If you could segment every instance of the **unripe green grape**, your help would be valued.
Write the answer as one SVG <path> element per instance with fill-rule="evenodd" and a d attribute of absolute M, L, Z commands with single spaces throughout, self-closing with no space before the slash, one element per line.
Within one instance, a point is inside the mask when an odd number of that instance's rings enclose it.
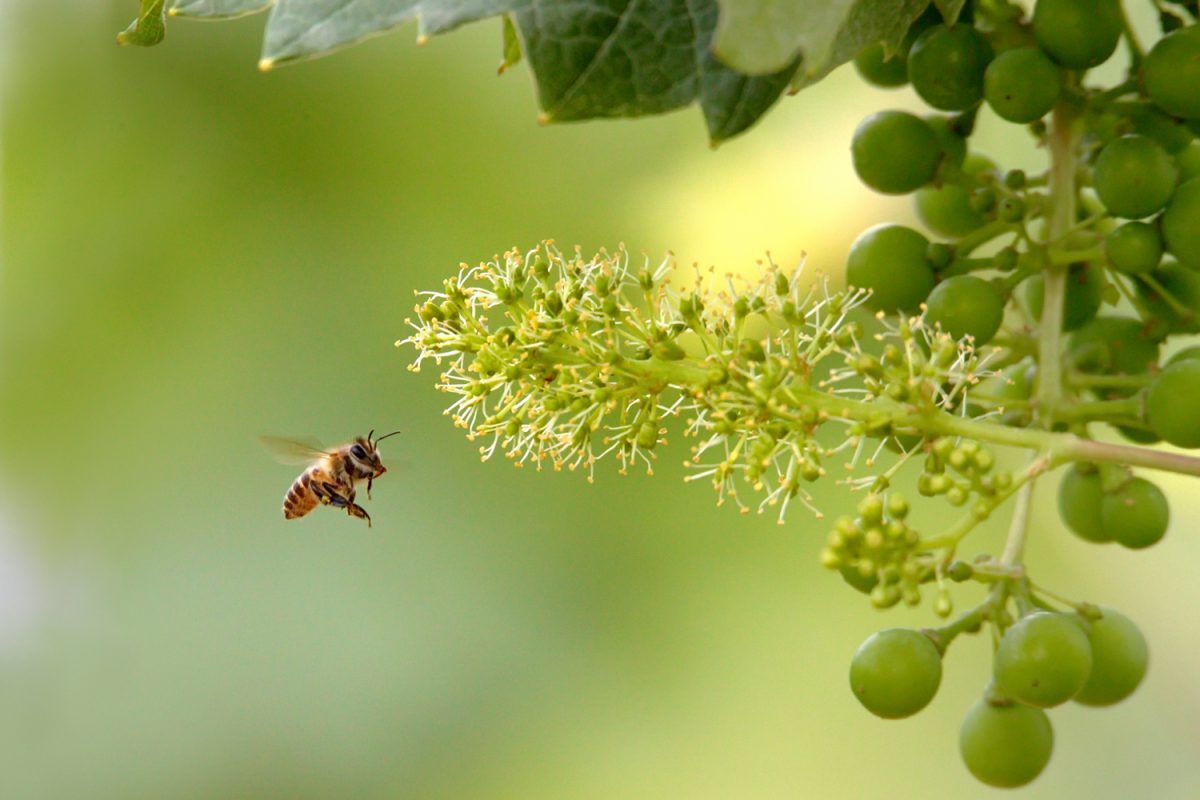
<path fill-rule="evenodd" d="M 937 135 L 924 120 L 906 112 L 892 110 L 874 113 L 865 118 L 854 131 L 851 147 L 854 169 L 863 183 L 879 192 L 887 194 L 903 194 L 911 192 L 932 180 L 942 157 L 942 149 Z"/>
<path fill-rule="evenodd" d="M 1185 361 L 1192 360 L 1200 360 L 1200 345 L 1194 345 L 1185 348 L 1173 354 L 1166 362 L 1166 366 L 1168 366 Z"/>
<path fill-rule="evenodd" d="M 995 172 L 997 169 L 996 163 L 989 157 L 979 152 L 969 152 L 964 160 L 962 168 L 964 173 L 973 176 L 978 176 L 990 172 Z"/>
<path fill-rule="evenodd" d="M 952 246 L 943 242 L 931 242 L 927 250 L 927 258 L 936 270 L 943 269 L 951 263 L 954 257 L 954 250 Z"/>
<path fill-rule="evenodd" d="M 1001 53 L 987 66 L 984 77 L 984 95 L 988 104 L 1001 118 L 1014 123 L 1028 123 L 1041 118 L 1053 108 L 1057 101 L 1061 90 L 1061 80 L 1058 69 L 1042 51 L 1035 48 L 1017 48 Z"/>
<path fill-rule="evenodd" d="M 1174 154 L 1177 166 L 1179 170 L 1181 185 L 1195 178 L 1200 177 L 1200 141 L 1194 141 L 1186 147 Z"/>
<path fill-rule="evenodd" d="M 855 695 L 869 712 L 886 719 L 897 719 L 910 716 L 928 705 L 936 693 L 942 676 L 941 655 L 929 637 L 915 630 L 896 628 L 875 633 L 861 645 L 852 660 L 850 670 L 850 684 Z"/>
<path fill-rule="evenodd" d="M 1029 783 L 1041 773 L 1049 761 L 1053 748 L 1053 731 L 1048 716 L 1040 709 L 1018 704 L 994 705 L 983 697 L 966 714 L 960 730 L 960 752 L 965 764 L 974 777 L 988 785 L 1000 788 L 1015 788 Z"/>
<path fill-rule="evenodd" d="M 964 168 L 964 161 L 967 155 L 966 133 L 960 129 L 958 118 L 936 115 L 932 115 L 925 118 L 926 123 L 933 129 L 942 147 L 944 163 Z"/>
<path fill-rule="evenodd" d="M 1161 221 L 1163 233 L 1167 249 L 1184 264 L 1194 270 L 1200 270 L 1200 176 L 1188 181 L 1177 188 L 1166 209 Z M 1196 91 L 1200 95 L 1200 85 Z"/>
<path fill-rule="evenodd" d="M 1070 699 L 1084 686 L 1091 668 L 1091 651 L 1086 635 L 1077 623 L 1067 616 L 1055 613 L 1037 612 L 1022 618 L 1005 632 L 994 656 L 993 669 L 996 686 L 1004 694 L 1028 705 L 1046 708 L 1056 706 Z"/>
<path fill-rule="evenodd" d="M 863 48 L 854 58 L 854 65 L 858 73 L 867 83 L 882 88 L 893 88 L 902 86 L 908 83 L 906 53 L 902 51 L 893 53 L 890 58 L 886 56 L 885 49 L 881 42 Z"/>
<path fill-rule="evenodd" d="M 1161 540 L 1165 534 L 1169 523 L 1169 507 L 1165 496 L 1156 485 L 1142 478 L 1134 478 L 1119 489 L 1105 496 L 1101 505 L 1101 516 L 1104 529 L 1116 542 L 1131 549 L 1141 549 L 1149 547 Z"/>
<path fill-rule="evenodd" d="M 1129 274 L 1149 273 L 1160 263 L 1163 253 L 1163 242 L 1156 227 L 1145 222 L 1133 221 L 1121 225 L 1105 236 L 1105 252 L 1111 266 L 1119 271 Z"/>
<path fill-rule="evenodd" d="M 1088 372 L 1097 373 L 1134 375 L 1146 372 L 1149 367 L 1158 361 L 1159 343 L 1139 320 L 1123 317 L 1101 316 L 1093 319 L 1072 334 L 1069 345 L 1069 357 L 1078 368 Z"/>
<path fill-rule="evenodd" d="M 972 207 L 969 191 L 961 185 L 949 183 L 940 187 L 926 186 L 917 190 L 914 195 L 914 205 L 918 216 L 925 225 L 935 233 L 948 238 L 960 238 L 982 226 L 986 221 L 985 217 Z"/>
<path fill-rule="evenodd" d="M 1058 490 L 1058 507 L 1061 518 L 1071 531 L 1084 540 L 1095 543 L 1102 543 L 1112 541 L 1112 536 L 1108 534 L 1104 527 L 1100 509 L 1104 494 L 1101 476 L 1096 470 L 1084 471 L 1078 465 L 1074 465 L 1065 472 Z"/>
<path fill-rule="evenodd" d="M 852 286 L 873 291 L 866 304 L 873 309 L 892 313 L 896 311 L 914 312 L 928 296 L 934 285 L 934 272 L 926 256 L 929 241 L 914 229 L 894 224 L 882 224 L 871 228 L 861 234 L 851 247 L 847 261 L 846 280 Z"/>
<path fill-rule="evenodd" d="M 846 583 L 856 590 L 864 594 L 870 594 L 879 582 L 878 575 L 873 572 L 867 575 L 863 574 L 856 565 L 845 565 L 839 568 L 839 572 Z"/>
<path fill-rule="evenodd" d="M 1037 370 L 1031 359 L 1025 359 L 1004 369 L 996 380 L 998 385 L 988 390 L 1003 402 L 1003 406 L 1008 406 L 1008 401 L 1017 401 L 1016 407 L 1006 407 L 999 420 L 1004 424 L 1019 427 L 1026 427 L 1032 420 L 1031 411 L 1024 402 L 1029 400 L 1033 393 Z"/>
<path fill-rule="evenodd" d="M 979 213 L 984 214 L 990 213 L 995 207 L 996 203 L 996 198 L 995 191 L 989 187 L 985 186 L 973 192 L 972 191 L 970 202 L 973 209 Z"/>
<path fill-rule="evenodd" d="M 1110 706 L 1126 698 L 1139 686 L 1147 671 L 1149 654 L 1146 640 L 1136 625 L 1125 616 L 1111 609 L 1102 609 L 1103 617 L 1092 622 L 1087 632 L 1093 655 L 1093 666 L 1088 680 L 1073 701 L 1090 706 Z"/>
<path fill-rule="evenodd" d="M 1155 104 L 1171 115 L 1188 119 L 1200 119 L 1200 38 L 1200 30 L 1195 25 L 1171 33 L 1158 41 L 1142 61 L 1142 81 L 1148 95 Z"/>
<path fill-rule="evenodd" d="M 1195 135 L 1182 120 L 1172 117 L 1155 106 L 1149 104 L 1129 110 L 1127 118 L 1132 124 L 1133 132 L 1147 136 L 1157 141 L 1170 153 L 1174 156 L 1186 149 L 1195 139 Z"/>
<path fill-rule="evenodd" d="M 1200 333 L 1200 273 L 1171 261 L 1166 261 L 1150 275 L 1175 302 L 1181 309 L 1171 305 L 1154 289 L 1139 280 L 1135 286 L 1143 303 L 1157 320 L 1162 321 L 1170 333 Z"/>
<path fill-rule="evenodd" d="M 1021 220 L 1025 214 L 1026 208 L 1025 202 L 1020 197 L 1005 197 L 1000 202 L 997 211 L 997 217 L 1001 220 L 1005 222 L 1015 223 Z"/>
<path fill-rule="evenodd" d="M 1063 311 L 1062 331 L 1074 331 L 1094 318 L 1102 303 L 1105 281 L 1101 270 L 1085 263 L 1071 264 L 1068 270 Z M 1031 312 L 1035 318 L 1040 320 L 1044 309 L 1044 298 L 1045 280 L 1043 275 L 1036 275 L 1025 282 L 1025 296 Z"/>
<path fill-rule="evenodd" d="M 1005 299 L 992 283 L 972 275 L 962 275 L 949 278 L 936 286 L 929 295 L 927 302 L 927 319 L 938 325 L 957 339 L 967 336 L 972 337 L 976 346 L 982 346 L 993 338 L 1003 321 Z"/>
<path fill-rule="evenodd" d="M 1137 444 L 1146 445 L 1158 443 L 1163 439 L 1151 430 L 1128 426 L 1114 425 L 1115 428 L 1122 437 Z"/>
<path fill-rule="evenodd" d="M 1178 173 L 1174 162 L 1164 148 L 1154 140 L 1137 134 L 1131 134 L 1112 141 L 1101 151 L 1094 168 L 1094 187 L 1105 208 L 1116 217 L 1140 218 L 1152 215 L 1164 208 L 1175 189 Z"/>
<path fill-rule="evenodd" d="M 943 110 L 963 110 L 973 107 L 983 98 L 983 74 L 992 57 L 991 44 L 970 24 L 959 24 L 952 28 L 942 25 L 934 26 L 920 35 L 908 55 L 908 75 L 915 91 L 930 106 Z"/>
<path fill-rule="evenodd" d="M 1153 381 L 1146 396 L 1146 412 L 1147 420 L 1154 431 L 1167 442 L 1180 447 L 1191 448 L 1200 447 L 1200 416 L 1197 412 L 1197 400 L 1200 396 L 1200 359 L 1186 357 L 1169 364 Z"/>
<path fill-rule="evenodd" d="M 1058 63 L 1068 68 L 1084 69 L 1099 65 L 1108 59 L 1115 50 L 1123 28 L 1121 11 L 1118 0 L 1038 0 L 1034 9 L 1032 24 L 1034 35 L 1040 47 Z"/>

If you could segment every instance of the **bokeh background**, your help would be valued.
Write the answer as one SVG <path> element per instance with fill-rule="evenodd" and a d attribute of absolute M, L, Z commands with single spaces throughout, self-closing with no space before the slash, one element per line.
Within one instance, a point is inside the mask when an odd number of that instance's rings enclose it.
<path fill-rule="evenodd" d="M 780 263 L 839 272 L 850 241 L 869 223 L 910 218 L 906 200 L 873 196 L 852 178 L 847 143 L 857 119 L 882 106 L 915 106 L 910 94 L 865 90 L 847 69 L 781 105 L 746 137 L 710 151 L 695 110 L 653 119 L 540 128 L 525 67 L 495 78 L 501 34 L 493 21 L 415 47 L 413 26 L 329 58 L 263 75 L 254 69 L 263 20 L 173 24 L 163 47 L 125 51 L 112 41 L 134 12 L 132 0 L 8 1 L 2 8 L 3 259 L 0 263 L 0 798 L 903 798 L 992 796 L 961 767 L 956 748 L 958 720 L 987 682 L 988 642 L 970 638 L 951 649 L 940 696 L 917 718 L 884 724 L 860 708 L 847 689 L 847 662 L 862 639 L 883 626 L 929 624 L 929 610 L 877 612 L 816 563 L 826 526 L 797 509 L 786 526 L 716 506 L 708 488 L 681 482 L 681 450 L 664 449 L 655 477 L 599 469 L 598 480 L 484 463 L 445 417 L 432 374 L 406 372 L 409 353 L 395 350 L 417 288 L 434 287 L 459 264 L 547 237 L 592 248 L 617 244 L 744 272 L 768 249 Z M 1134 699 L 1107 711 L 1068 706 L 1052 713 L 1059 744 L 1049 769 L 1025 794 L 1032 798 L 1200 798 L 1197 492 L 1167 478 L 1175 523 L 1162 545 L 1139 554 L 1086 546 L 1060 530 L 1049 485 L 1039 491 L 1029 559 L 1044 581 L 1070 594 L 1117 606 L 1141 624 L 1153 646 L 1152 672 Z M 404 431 L 383 448 L 392 470 L 375 488 L 373 529 L 331 512 L 284 524 L 279 501 L 295 474 L 259 448 L 258 434 L 312 435 L 333 443 L 372 428 Z M 984 121 L 979 146 L 1004 164 L 1037 168 L 1038 157 L 1015 128 Z M 827 480 L 818 501 L 830 516 L 848 508 L 847 494 Z M 967 550 L 995 548 L 1002 530 L 977 533 Z M 969 586 L 956 595 L 962 608 L 979 598 Z"/>

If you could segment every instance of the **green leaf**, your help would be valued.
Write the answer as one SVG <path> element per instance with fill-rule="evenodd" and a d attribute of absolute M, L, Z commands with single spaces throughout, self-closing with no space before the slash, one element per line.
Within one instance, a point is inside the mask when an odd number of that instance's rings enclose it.
<path fill-rule="evenodd" d="M 560 0 L 556 2 L 535 2 L 515 12 L 528 59 L 537 77 L 539 98 L 545 121 L 564 121 L 603 117 L 636 116 L 667 111 L 698 101 L 702 107 L 712 140 L 718 142 L 744 131 L 772 105 L 788 85 L 795 63 L 764 77 L 745 76 L 719 63 L 710 52 L 717 18 L 716 0 L 660 0 L 654 3 L 631 0 Z"/>
<path fill-rule="evenodd" d="M 118 34 L 117 41 L 121 45 L 152 46 L 162 41 L 165 35 L 165 11 L 164 6 L 165 0 L 140 0 L 140 9 L 137 18 L 123 31 Z"/>
<path fill-rule="evenodd" d="M 452 29 L 463 24 L 510 11 L 516 7 L 530 4 L 535 0 L 276 0 L 268 20 L 260 68 L 268 69 L 283 62 L 315 57 L 385 32 L 414 17 L 419 19 L 419 33 L 422 38 Z"/>
<path fill-rule="evenodd" d="M 966 0 L 933 0 L 934 5 L 939 9 L 947 25 L 952 25 L 957 21 L 958 17 L 966 3 Z"/>
<path fill-rule="evenodd" d="M 497 70 L 498 74 L 502 74 L 508 69 L 520 62 L 522 55 L 522 50 L 515 24 L 511 16 L 506 14 L 503 18 L 503 33 L 502 60 Z"/>
<path fill-rule="evenodd" d="M 173 0 L 168 11 L 169 15 L 173 17 L 185 17 L 215 19 L 228 19 L 257 13 L 267 10 L 275 0 Z"/>
<path fill-rule="evenodd" d="M 910 24 L 928 4 L 928 0 L 719 0 L 722 17 L 716 33 L 716 53 L 726 64 L 744 73 L 754 75 L 780 70 L 800 56 L 803 60 L 803 71 L 797 78 L 797 86 L 809 85 L 854 57 L 861 48 L 879 41 L 894 47 L 902 39 Z"/>

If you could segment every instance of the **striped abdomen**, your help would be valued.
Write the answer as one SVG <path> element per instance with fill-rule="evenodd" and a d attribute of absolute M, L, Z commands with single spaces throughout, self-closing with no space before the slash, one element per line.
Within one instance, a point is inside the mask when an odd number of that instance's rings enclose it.
<path fill-rule="evenodd" d="M 310 467 L 296 479 L 286 494 L 283 505 L 283 513 L 286 520 L 304 516 L 319 504 L 319 499 L 316 493 L 311 489 L 312 473 L 314 468 Z"/>

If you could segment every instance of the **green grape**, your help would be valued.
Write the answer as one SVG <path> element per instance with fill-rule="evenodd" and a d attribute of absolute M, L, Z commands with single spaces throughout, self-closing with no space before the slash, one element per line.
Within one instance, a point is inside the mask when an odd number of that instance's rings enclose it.
<path fill-rule="evenodd" d="M 957 339 L 966 336 L 972 337 L 977 347 L 985 344 L 993 338 L 1003 322 L 1005 298 L 991 282 L 971 275 L 960 275 L 949 278 L 937 285 L 927 297 L 927 319 L 939 325 Z"/>
<path fill-rule="evenodd" d="M 1075 330 L 1093 319 L 1101 306 L 1105 282 L 1102 271 L 1085 263 L 1071 264 L 1068 271 L 1064 304 L 1062 330 L 1067 331 Z M 1043 313 L 1045 280 L 1043 275 L 1038 274 L 1025 281 L 1025 296 L 1031 312 L 1036 319 L 1040 319 Z"/>
<path fill-rule="evenodd" d="M 838 568 L 839 572 L 846 583 L 856 590 L 864 594 L 869 594 L 879 582 L 878 575 L 873 573 L 865 576 L 855 565 L 844 565 Z"/>
<path fill-rule="evenodd" d="M 887 194 L 903 194 L 911 192 L 932 181 L 942 157 L 942 149 L 937 135 L 925 121 L 909 113 L 900 111 L 882 111 L 870 115 L 860 122 L 853 135 L 851 147 L 854 169 L 863 183 L 879 192 Z"/>
<path fill-rule="evenodd" d="M 1177 257 L 1179 261 L 1195 270 L 1200 270 L 1200 178 L 1193 178 L 1177 188 L 1162 218 L 1162 228 L 1167 250 Z"/>
<path fill-rule="evenodd" d="M 966 714 L 960 730 L 960 752 L 967 768 L 981 782 L 997 788 L 1015 788 L 1029 783 L 1039 775 L 1048 763 L 1053 749 L 1053 731 L 1048 716 L 1040 709 L 1017 704 L 994 705 L 983 697 Z"/>
<path fill-rule="evenodd" d="M 1091 652 L 1087 637 L 1078 624 L 1068 616 L 1054 613 L 1037 612 L 1022 618 L 1005 632 L 994 655 L 993 668 L 996 687 L 1006 695 L 1026 704 L 1039 707 L 1052 707 L 1071 699 L 1085 684 L 1091 668 Z"/>
<path fill-rule="evenodd" d="M 913 313 L 928 296 L 934 285 L 934 271 L 927 258 L 928 240 L 920 233 L 910 228 L 894 224 L 881 224 L 868 229 L 852 244 L 847 261 L 846 280 L 852 286 L 873 291 L 867 303 L 870 308 L 887 312 L 903 311 Z"/>
<path fill-rule="evenodd" d="M 881 42 L 863 48 L 854 59 L 855 68 L 861 77 L 869 84 L 883 88 L 899 87 L 908 83 L 906 55 L 904 51 L 893 53 L 889 59 Z"/>
<path fill-rule="evenodd" d="M 915 91 L 930 106 L 943 110 L 964 110 L 975 106 L 983 97 L 983 74 L 992 57 L 992 49 L 986 38 L 969 24 L 959 24 L 952 28 L 942 25 L 935 26 L 922 33 L 914 43 L 908 57 L 908 75 Z"/>
<path fill-rule="evenodd" d="M 1145 222 L 1133 221 L 1121 225 L 1108 234 L 1105 239 L 1105 247 L 1106 255 L 1111 266 L 1119 271 L 1130 274 L 1145 273 L 1151 272 L 1161 261 L 1163 253 L 1163 242 L 1156 227 Z"/>
<path fill-rule="evenodd" d="M 964 173 L 971 176 L 978 176 L 997 171 L 997 166 L 994 161 L 987 156 L 976 152 L 969 152 L 965 158 L 962 167 Z"/>
<path fill-rule="evenodd" d="M 1187 119 L 1200 119 L 1200 38 L 1200 30 L 1195 25 L 1169 34 L 1158 41 L 1142 61 L 1142 82 L 1151 100 L 1169 114 Z"/>
<path fill-rule="evenodd" d="M 1110 706 L 1126 698 L 1139 686 L 1147 670 L 1149 654 L 1146 641 L 1138 627 L 1125 616 L 1111 609 L 1102 609 L 1103 617 L 1090 623 L 1087 633 L 1093 656 L 1093 666 L 1087 682 L 1073 700 L 1088 706 Z"/>
<path fill-rule="evenodd" d="M 1073 333 L 1069 342 L 1068 357 L 1076 368 L 1093 373 L 1136 375 L 1145 372 L 1158 361 L 1159 341 L 1151 336 L 1145 325 L 1136 319 L 1121 317 L 1098 316 Z"/>
<path fill-rule="evenodd" d="M 863 48 L 854 59 L 855 68 L 865 81 L 875 86 L 883 88 L 894 88 L 908 84 L 907 67 L 907 59 L 908 53 L 917 37 L 928 28 L 940 23 L 941 15 L 934 6 L 929 6 L 910 26 L 902 42 L 890 58 L 886 57 L 885 48 L 881 42 Z"/>
<path fill-rule="evenodd" d="M 1118 543 L 1131 549 L 1141 549 L 1149 547 L 1161 540 L 1165 534 L 1169 523 L 1169 507 L 1165 496 L 1156 485 L 1142 478 L 1133 478 L 1121 488 L 1105 496 L 1101 505 L 1101 514 L 1104 530 Z"/>
<path fill-rule="evenodd" d="M 970 193 L 967 189 L 958 184 L 947 183 L 940 187 L 926 186 L 917 190 L 914 195 L 914 205 L 918 216 L 925 225 L 936 234 L 949 238 L 960 238 L 982 226 L 986 221 L 985 217 L 972 207 Z"/>
<path fill-rule="evenodd" d="M 1194 141 L 1185 148 L 1174 154 L 1177 166 L 1179 170 L 1181 185 L 1195 178 L 1200 177 L 1200 141 Z"/>
<path fill-rule="evenodd" d="M 1094 168 L 1094 187 L 1101 201 L 1109 212 L 1115 216 L 1130 218 L 1142 218 L 1157 213 L 1166 205 L 1175 189 L 1178 173 L 1174 162 L 1164 148 L 1154 140 L 1137 134 L 1130 134 L 1110 142 L 1100 153 Z"/>
<path fill-rule="evenodd" d="M 1094 468 L 1090 471 L 1085 471 L 1077 464 L 1066 471 L 1058 488 L 1058 505 L 1060 516 L 1071 531 L 1084 540 L 1095 543 L 1102 543 L 1112 541 L 1112 536 L 1108 534 L 1104 528 L 1100 508 L 1104 495 L 1101 476 Z"/>
<path fill-rule="evenodd" d="M 1166 261 L 1150 275 L 1175 302 L 1177 306 L 1172 306 L 1154 289 L 1147 284 L 1139 281 L 1136 287 L 1139 296 L 1154 318 L 1165 323 L 1167 329 L 1173 333 L 1200 333 L 1200 272 L 1186 268 L 1174 262 Z"/>
<path fill-rule="evenodd" d="M 850 684 L 855 695 L 869 712 L 886 719 L 899 719 L 917 713 L 932 700 L 940 684 L 942 673 L 941 654 L 929 638 L 917 630 L 894 628 L 875 633 L 861 645 L 852 660 L 850 670 Z"/>
<path fill-rule="evenodd" d="M 1148 104 L 1128 110 L 1127 117 L 1133 128 L 1133 132 L 1155 139 L 1175 157 L 1194 141 L 1195 135 L 1183 121 L 1174 118 L 1152 105 Z"/>
<path fill-rule="evenodd" d="M 1177 352 L 1168 359 L 1165 366 L 1168 366 L 1185 361 L 1195 359 L 1200 360 L 1200 345 L 1194 345 L 1183 349 Z"/>
<path fill-rule="evenodd" d="M 1149 430 L 1127 426 L 1114 425 L 1115 428 L 1122 437 L 1137 444 L 1147 445 L 1156 443 L 1161 441 L 1161 437 Z"/>
<path fill-rule="evenodd" d="M 1014 123 L 1029 123 L 1041 118 L 1051 110 L 1057 102 L 1061 89 L 1061 80 L 1058 69 L 1041 51 L 1035 48 L 1017 48 L 1000 53 L 987 67 L 984 77 L 984 96 L 988 104 L 1001 118 Z"/>
<path fill-rule="evenodd" d="M 1167 442 L 1180 447 L 1192 448 L 1200 447 L 1200 416 L 1197 412 L 1196 402 L 1200 395 L 1200 358 L 1185 355 L 1182 359 L 1169 363 L 1155 379 L 1146 396 L 1146 412 L 1147 420 L 1154 431 Z"/>
<path fill-rule="evenodd" d="M 989 390 L 994 396 L 1004 401 L 1017 401 L 1017 407 L 1005 409 L 999 420 L 1004 424 L 1019 427 L 1026 427 L 1031 421 L 1031 410 L 1023 404 L 1033 396 L 1037 371 L 1036 366 L 1031 359 L 1027 358 L 1004 369 L 996 381 L 997 385 Z"/>
<path fill-rule="evenodd" d="M 1061 66 L 1076 69 L 1084 69 L 1099 65 L 1108 59 L 1116 49 L 1123 27 L 1121 11 L 1118 0 L 1037 0 L 1031 23 L 1037 44 Z"/>
<path fill-rule="evenodd" d="M 967 156 L 966 134 L 961 130 L 956 118 L 937 115 L 932 115 L 925 118 L 926 123 L 932 128 L 937 136 L 942 148 L 944 163 L 959 167 L 963 167 L 965 172 L 964 161 Z"/>

